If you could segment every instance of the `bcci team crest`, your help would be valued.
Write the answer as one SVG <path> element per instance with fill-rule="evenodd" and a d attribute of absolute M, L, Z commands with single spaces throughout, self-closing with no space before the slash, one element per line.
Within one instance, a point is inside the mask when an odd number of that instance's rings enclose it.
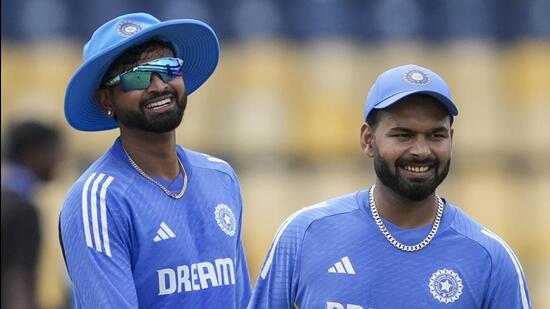
<path fill-rule="evenodd" d="M 236 229 L 236 221 L 232 211 L 227 205 L 223 204 L 218 204 L 215 209 L 215 218 L 219 226 L 223 232 L 230 236 L 234 236 Z"/>
<path fill-rule="evenodd" d="M 451 303 L 459 299 L 460 295 L 461 297 L 463 287 L 462 280 L 457 273 L 452 270 L 444 268 L 445 269 L 440 269 L 433 273 L 429 281 L 429 287 L 430 291 L 434 298 L 443 303 Z"/>
<path fill-rule="evenodd" d="M 424 86 L 429 84 L 430 80 L 429 76 L 425 73 L 419 70 L 415 69 L 408 71 L 403 76 L 404 81 L 412 85 L 419 86 Z"/>
<path fill-rule="evenodd" d="M 124 37 L 126 37 L 130 36 L 139 31 L 142 30 L 142 26 L 132 21 L 124 20 L 119 22 L 117 26 L 117 30 L 120 35 Z"/>

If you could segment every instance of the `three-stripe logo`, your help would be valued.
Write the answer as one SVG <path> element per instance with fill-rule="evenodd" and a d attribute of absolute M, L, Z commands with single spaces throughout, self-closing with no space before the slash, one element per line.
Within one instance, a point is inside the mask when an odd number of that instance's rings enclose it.
<path fill-rule="evenodd" d="M 338 273 L 355 275 L 356 273 L 347 255 L 346 257 L 341 258 L 341 260 L 328 269 L 329 274 L 330 273 Z"/>
<path fill-rule="evenodd" d="M 166 240 L 171 238 L 175 238 L 176 236 L 172 230 L 163 222 L 160 225 L 160 227 L 157 232 L 157 234 L 154 239 L 155 242 L 161 241 L 162 240 Z"/>
<path fill-rule="evenodd" d="M 107 190 L 114 178 L 111 176 L 105 177 L 106 175 L 102 173 L 98 174 L 92 173 L 85 182 L 82 192 L 82 215 L 84 232 L 87 246 L 99 252 L 104 252 L 107 256 L 112 257 L 110 247 L 109 240 L 107 216 L 106 194 Z M 98 196 L 99 198 L 99 211 L 98 208 Z M 90 227 L 90 220 L 91 222 L 91 230 Z M 92 233 L 93 235 L 93 242 L 92 239 Z"/>

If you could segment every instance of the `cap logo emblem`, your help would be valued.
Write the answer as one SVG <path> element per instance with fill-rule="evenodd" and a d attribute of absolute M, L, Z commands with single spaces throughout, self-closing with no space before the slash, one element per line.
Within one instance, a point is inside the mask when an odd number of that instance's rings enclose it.
<path fill-rule="evenodd" d="M 132 21 L 124 20 L 119 22 L 117 26 L 117 30 L 120 35 L 124 37 L 126 37 L 130 36 L 139 31 L 142 30 L 142 26 Z"/>
<path fill-rule="evenodd" d="M 412 85 L 419 86 L 424 86 L 429 84 L 431 80 L 427 74 L 419 70 L 415 69 L 407 71 L 404 75 L 402 79 L 406 82 Z"/>

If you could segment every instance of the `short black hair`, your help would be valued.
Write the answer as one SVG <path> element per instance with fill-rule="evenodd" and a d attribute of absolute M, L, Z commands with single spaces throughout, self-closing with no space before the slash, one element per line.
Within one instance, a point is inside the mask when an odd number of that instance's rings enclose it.
<path fill-rule="evenodd" d="M 366 120 L 366 122 L 371 128 L 375 128 L 378 123 L 378 116 L 377 118 L 378 111 L 377 109 L 373 109 L 369 114 Z"/>
<path fill-rule="evenodd" d="M 28 120 L 11 125 L 5 137 L 5 144 L 4 153 L 8 161 L 13 162 L 20 162 L 28 154 L 36 151 L 44 147 L 52 145 L 60 142 L 60 133 L 56 127 L 44 124 L 36 121 Z"/>
<path fill-rule="evenodd" d="M 385 110 L 386 108 L 383 109 L 372 109 L 369 114 L 366 120 L 365 120 L 368 125 L 372 128 L 375 128 L 378 123 L 379 118 L 377 113 L 381 110 Z M 451 125 L 453 124 L 454 118 L 446 108 L 444 109 L 447 110 Z M 423 96 L 427 96 L 433 98 L 437 101 L 437 99 L 428 95 L 422 94 L 419 95 Z M 399 100 L 403 100 L 405 98 L 403 98 Z M 412 94 L 415 95 L 417 94 Z M 396 102 L 397 103 L 400 101 Z"/>
<path fill-rule="evenodd" d="M 112 78 L 117 74 L 131 67 L 142 58 L 143 53 L 147 52 L 151 52 L 159 49 L 166 48 L 170 49 L 176 56 L 176 52 L 174 46 L 169 42 L 160 40 L 155 38 L 146 42 L 132 47 L 127 50 L 121 55 L 116 59 L 111 64 L 104 75 L 100 84 L 101 86 L 105 84 L 108 80 Z"/>
<path fill-rule="evenodd" d="M 366 122 L 370 127 L 374 129 L 378 123 L 379 118 L 378 115 L 379 110 L 375 109 L 373 109 L 369 114 L 366 120 Z M 454 118 L 449 113 L 450 122 L 451 126 L 453 124 Z"/>

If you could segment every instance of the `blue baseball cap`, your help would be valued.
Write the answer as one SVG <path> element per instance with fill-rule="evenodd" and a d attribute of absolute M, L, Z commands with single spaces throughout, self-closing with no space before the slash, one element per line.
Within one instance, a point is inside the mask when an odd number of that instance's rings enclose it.
<path fill-rule="evenodd" d="M 183 76 L 187 94 L 191 94 L 207 80 L 216 68 L 219 58 L 219 44 L 215 32 L 206 24 L 200 21 L 191 19 L 184 19 L 170 20 L 162 22 L 150 14 L 142 13 L 133 13 L 114 18 L 97 29 L 83 49 L 83 62 L 74 74 L 68 84 L 65 95 L 65 116 L 69 124 L 76 129 L 84 131 L 96 131 L 112 129 L 118 127 L 118 123 L 103 112 L 96 100 L 95 94 L 106 71 L 115 59 L 124 53 L 127 49 L 153 39 L 169 42 L 173 45 L 177 57 L 184 60 L 184 72 Z"/>
<path fill-rule="evenodd" d="M 413 64 L 409 64 L 390 69 L 380 74 L 368 93 L 365 110 L 364 118 L 365 122 L 373 109 L 383 109 L 389 107 L 404 98 L 413 94 L 424 94 L 435 98 L 444 106 L 452 117 L 458 115 L 458 110 L 452 100 L 451 94 L 445 81 L 436 73 L 426 68 Z"/>

